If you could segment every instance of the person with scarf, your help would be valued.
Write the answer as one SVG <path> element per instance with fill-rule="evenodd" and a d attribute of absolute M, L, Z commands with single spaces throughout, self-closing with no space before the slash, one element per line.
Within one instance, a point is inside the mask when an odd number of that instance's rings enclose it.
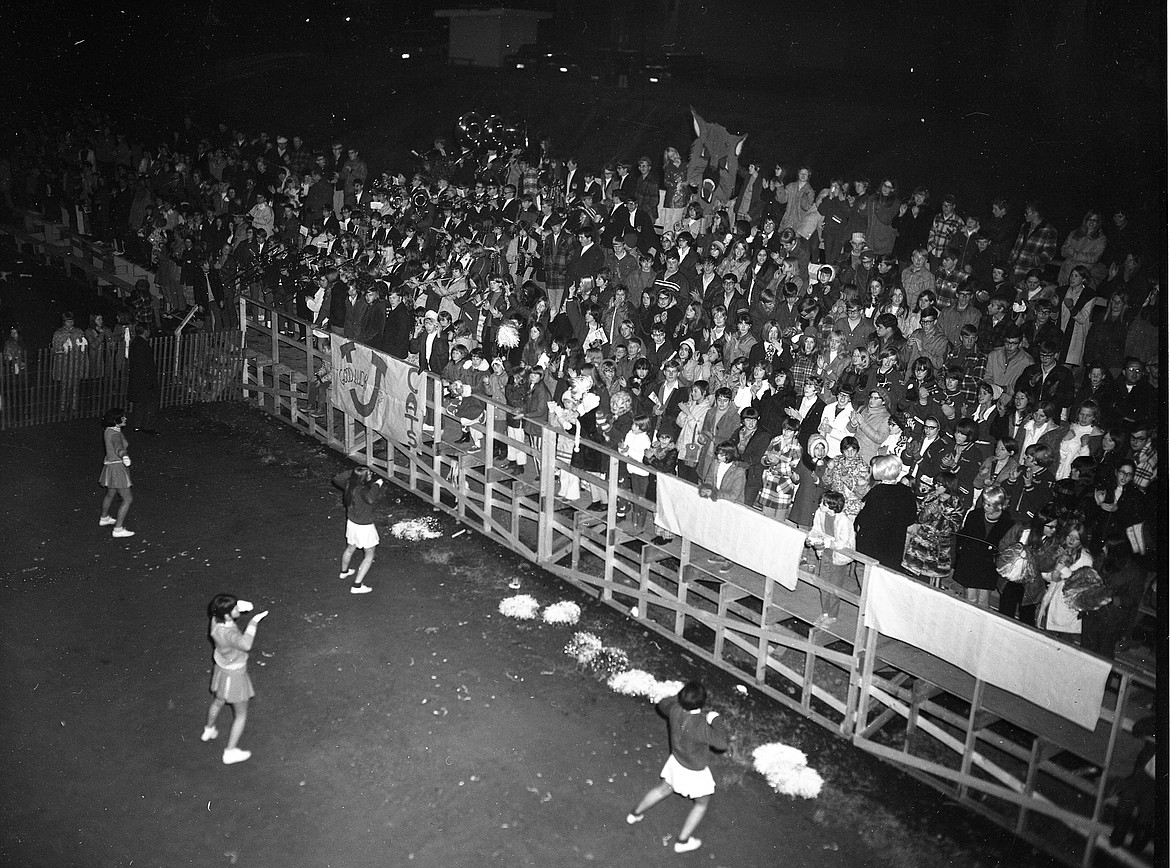
<path fill-rule="evenodd" d="M 924 498 L 915 523 L 908 528 L 902 566 L 909 573 L 928 580 L 936 588 L 943 579 L 948 579 L 953 575 L 954 563 L 955 534 L 962 523 L 966 509 L 958 490 L 958 478 L 953 472 L 943 471 L 934 479 L 931 490 Z"/>
<path fill-rule="evenodd" d="M 794 467 L 798 481 L 788 516 L 789 522 L 806 529 L 811 527 L 815 512 L 826 489 L 825 477 L 828 471 L 829 462 L 827 441 L 821 434 L 814 434 L 808 439 L 807 447 Z"/>
<path fill-rule="evenodd" d="M 861 508 L 864 497 L 871 485 L 869 464 L 861 459 L 857 438 L 848 435 L 841 441 L 841 454 L 830 461 L 824 480 L 826 488 L 841 492 L 845 497 L 845 513 L 851 517 L 857 515 Z"/>
<path fill-rule="evenodd" d="M 1106 306 L 1108 301 L 1096 295 L 1092 287 L 1088 268 L 1078 264 L 1069 273 L 1067 286 L 1057 289 L 1058 317 L 1057 321 L 1063 336 L 1059 357 L 1065 364 L 1075 369 L 1083 363 L 1086 342 L 1095 309 L 1099 305 Z"/>
<path fill-rule="evenodd" d="M 870 460 L 878 455 L 881 447 L 891 432 L 889 424 L 890 415 L 887 396 L 883 390 L 876 388 L 865 392 L 867 405 L 853 411 L 847 425 L 848 430 L 853 433 L 859 443 L 860 459 L 867 467 Z"/>
<path fill-rule="evenodd" d="M 1059 544 L 1056 553 L 1056 561 L 1052 570 L 1042 574 L 1047 586 L 1037 612 L 1037 627 L 1062 637 L 1081 636 L 1081 610 L 1066 594 L 1066 586 L 1080 569 L 1094 566 L 1091 554 L 1084 545 L 1085 531 L 1083 523 L 1073 518 L 1065 522 L 1058 531 Z"/>
<path fill-rule="evenodd" d="M 1081 456 L 1099 456 L 1101 449 L 1101 444 L 1104 432 L 1097 424 L 1099 410 L 1095 402 L 1087 401 L 1076 408 L 1073 421 L 1064 428 L 1065 432 L 1058 442 L 1058 460 L 1055 478 L 1059 480 L 1069 477 L 1074 459 Z"/>

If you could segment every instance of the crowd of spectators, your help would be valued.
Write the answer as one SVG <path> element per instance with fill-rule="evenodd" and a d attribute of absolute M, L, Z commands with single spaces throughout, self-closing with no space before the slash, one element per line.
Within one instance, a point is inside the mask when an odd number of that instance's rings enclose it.
<path fill-rule="evenodd" d="M 994 199 L 987 215 L 887 177 L 818 177 L 812 167 L 746 161 L 732 202 L 709 202 L 688 186 L 679 142 L 654 158 L 588 166 L 544 140 L 533 147 L 483 153 L 439 139 L 412 166 L 374 170 L 354 143 L 184 124 L 156 144 L 133 143 L 105 117 L 80 117 L 68 130 L 26 129 L 0 170 L 6 203 L 62 213 L 79 230 L 155 270 L 155 282 L 136 299 L 140 317 L 201 307 L 207 328 L 232 325 L 238 293 L 259 297 L 313 324 L 318 342 L 331 334 L 365 343 L 444 378 L 453 427 L 442 436 L 478 447 L 486 397 L 513 409 L 495 424 L 534 444 L 549 428 L 558 434 L 558 452 L 584 475 L 562 474 L 560 493 L 605 510 L 606 485 L 584 482 L 609 466 L 595 445 L 697 483 L 705 496 L 732 500 L 810 529 L 809 565 L 843 587 L 857 580 L 841 549 L 853 548 L 987 605 L 996 591 L 999 611 L 1109 654 L 1134 621 L 1145 586 L 1143 521 L 1150 519 L 1147 495 L 1159 474 L 1155 397 L 1159 374 L 1160 287 L 1142 234 L 1123 207 L 1090 210 L 1062 240 L 1041 203 Z M 1096 608 L 1062 605 L 1064 583 L 1101 587 Z M 623 464 L 623 485 L 653 500 L 655 476 Z M 635 532 L 668 540 L 641 509 L 621 514 Z M 1024 580 L 1008 580 L 1001 561 L 1008 550 L 1030 563 Z M 306 406 L 327 413 L 327 362 Z M 493 458 L 524 474 L 527 453 L 502 446 Z M 829 593 L 820 627 L 830 626 L 838 612 Z"/>

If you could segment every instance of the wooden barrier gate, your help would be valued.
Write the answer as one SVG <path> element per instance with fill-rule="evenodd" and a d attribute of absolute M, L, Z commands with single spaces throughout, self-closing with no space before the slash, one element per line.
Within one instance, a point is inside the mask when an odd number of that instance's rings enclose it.
<path fill-rule="evenodd" d="M 243 369 L 241 390 L 269 413 L 352 458 L 528 559 L 776 700 L 931 785 L 1069 864 L 1091 865 L 1096 851 L 1103 848 L 1138 865 L 1143 862 L 1109 847 L 1105 808 L 1111 799 L 1108 784 L 1129 774 L 1141 743 L 1131 732 L 1134 720 L 1153 712 L 1155 677 L 1116 662 L 1093 733 L 1026 700 L 984 683 L 948 662 L 864 625 L 873 561 L 851 552 L 859 566 L 860 592 L 838 591 L 842 603 L 839 621 L 824 630 L 813 626 L 820 612 L 819 590 L 832 587 L 801 565 L 795 591 L 735 563 L 728 572 L 712 566 L 710 552 L 689 539 L 653 544 L 654 527 L 640 534 L 620 520 L 631 508 L 654 510 L 654 505 L 619 485 L 621 455 L 582 441 L 580 447 L 604 455 L 607 471 L 589 474 L 557 456 L 555 430 L 531 439 L 508 432 L 507 409 L 485 398 L 486 416 L 470 425 L 472 443 L 456 442 L 463 427 L 444 412 L 441 381 L 427 374 L 420 398 L 433 424 L 419 447 L 407 449 L 334 409 L 320 421 L 300 406 L 320 359 L 306 323 L 252 299 L 240 298 L 240 322 L 250 350 Z M 589 511 L 586 499 L 569 500 L 558 493 L 569 476 L 606 505 L 604 512 Z M 497 444 L 525 462 L 520 472 L 503 468 L 495 458 Z M 982 611 L 980 617 L 1001 618 L 996 612 Z"/>
<path fill-rule="evenodd" d="M 124 347 L 114 342 L 98 351 L 76 350 L 55 357 L 51 349 L 42 348 L 33 361 L 22 364 L 18 371 L 7 365 L 0 366 L 0 430 L 85 418 L 98 418 L 113 406 L 127 407 L 128 366 Z M 162 408 L 238 397 L 243 358 L 242 334 L 237 331 L 218 331 L 149 339 L 155 359 Z"/>

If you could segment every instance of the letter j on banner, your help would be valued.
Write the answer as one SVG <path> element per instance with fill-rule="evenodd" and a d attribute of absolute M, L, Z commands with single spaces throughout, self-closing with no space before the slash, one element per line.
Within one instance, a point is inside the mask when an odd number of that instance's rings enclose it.
<path fill-rule="evenodd" d="M 361 423 L 400 444 L 411 447 L 421 440 L 421 419 L 416 409 L 420 401 L 414 387 L 420 382 L 412 366 L 356 342 L 333 342 L 333 384 L 331 398 L 333 405 Z"/>

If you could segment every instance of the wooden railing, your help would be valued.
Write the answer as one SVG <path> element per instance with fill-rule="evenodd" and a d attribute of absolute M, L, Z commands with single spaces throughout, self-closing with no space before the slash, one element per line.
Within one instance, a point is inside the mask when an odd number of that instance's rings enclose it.
<path fill-rule="evenodd" d="M 80 418 L 97 418 L 116 405 L 127 409 L 128 365 L 125 347 L 112 340 L 100 349 L 77 349 L 55 356 L 51 348 L 40 348 L 32 359 L 0 362 L 0 430 L 38 425 Z M 156 337 L 150 340 L 159 388 L 160 406 L 164 408 L 238 397 L 243 357 L 241 334 L 236 330 Z"/>
<path fill-rule="evenodd" d="M 874 564 L 856 552 L 860 593 L 838 590 L 801 564 L 795 590 L 734 563 L 728 571 L 712 566 L 709 551 L 688 538 L 655 544 L 653 521 L 641 534 L 619 519 L 633 509 L 654 510 L 655 504 L 619 485 L 624 458 L 612 451 L 584 441 L 579 448 L 599 454 L 603 472 L 588 473 L 556 453 L 557 432 L 545 426 L 540 437 L 527 438 L 506 427 L 509 409 L 486 398 L 484 419 L 463 426 L 444 412 L 440 379 L 420 373 L 419 403 L 429 421 L 421 443 L 407 448 L 335 409 L 318 420 L 300 405 L 320 357 L 305 323 L 249 298 L 240 299 L 240 323 L 255 354 L 246 360 L 241 389 L 267 412 L 327 444 L 683 648 L 988 817 L 1069 864 L 1090 865 L 1098 848 L 1108 847 L 1110 782 L 1128 775 L 1141 742 L 1130 734 L 1135 720 L 1153 712 L 1154 677 L 1115 662 L 1095 729 L 1090 731 L 1026 699 L 991 686 L 948 662 L 866 626 L 865 616 Z M 835 591 L 841 598 L 841 617 L 825 630 L 816 627 L 822 588 Z M 604 511 L 589 511 L 587 497 L 570 500 L 559 495 L 570 477 L 605 504 Z M 494 457 L 498 446 L 525 458 L 523 471 L 508 470 Z M 473 443 L 459 443 L 464 427 L 473 431 Z M 998 613 L 980 610 L 979 618 L 1000 619 Z"/>

